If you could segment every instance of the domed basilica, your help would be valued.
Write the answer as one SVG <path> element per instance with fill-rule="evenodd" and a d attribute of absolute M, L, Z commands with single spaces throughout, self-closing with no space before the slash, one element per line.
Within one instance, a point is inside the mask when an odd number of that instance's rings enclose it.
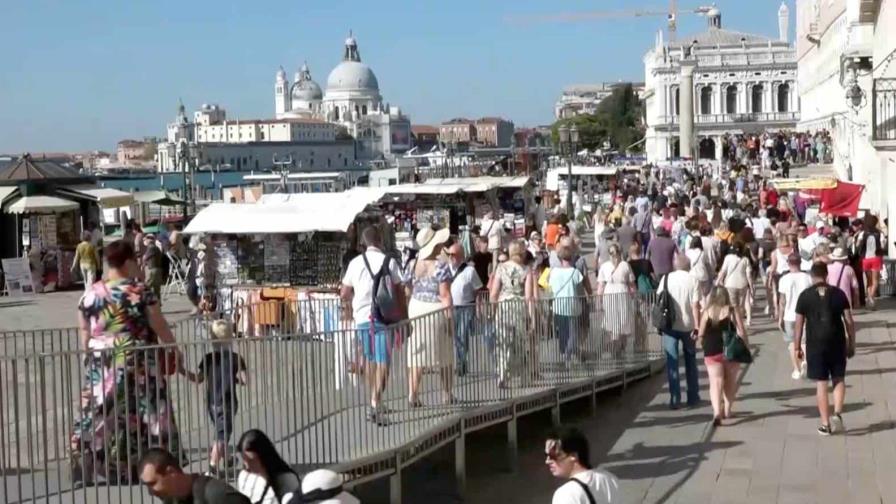
<path fill-rule="evenodd" d="M 277 119 L 306 118 L 318 119 L 338 124 L 346 129 L 347 133 L 355 138 L 358 149 L 358 157 L 362 159 L 378 159 L 394 153 L 402 153 L 410 148 L 410 120 L 401 113 L 400 109 L 383 102 L 376 76 L 370 67 L 362 62 L 356 39 L 350 34 L 345 43 L 342 60 L 328 75 L 325 93 L 313 78 L 307 64 L 303 64 L 290 84 L 283 67 L 278 70 L 275 81 L 275 110 Z"/>

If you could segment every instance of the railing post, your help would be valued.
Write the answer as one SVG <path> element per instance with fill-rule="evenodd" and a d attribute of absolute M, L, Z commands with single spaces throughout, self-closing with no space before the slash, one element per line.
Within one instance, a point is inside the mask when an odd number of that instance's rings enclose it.
<path fill-rule="evenodd" d="M 464 421 L 460 419 L 460 433 L 458 437 L 454 442 L 455 454 L 455 473 L 457 492 L 459 497 L 464 501 L 466 489 L 465 450 L 465 436 Z"/>
<path fill-rule="evenodd" d="M 507 425 L 507 460 L 509 469 L 511 473 L 516 473 L 518 470 L 518 444 L 517 421 L 517 414 L 514 404 L 512 416 Z"/>
<path fill-rule="evenodd" d="M 552 423 L 555 428 L 561 426 L 560 404 L 559 391 L 554 394 L 555 403 L 551 409 L 551 415 Z"/>
<path fill-rule="evenodd" d="M 402 463 L 400 453 L 395 453 L 395 472 L 391 475 L 389 480 L 390 498 L 390 504 L 402 504 Z"/>
<path fill-rule="evenodd" d="M 591 397 L 590 395 L 591 403 L 591 416 L 596 417 L 598 413 L 597 388 L 596 381 L 592 379 L 591 386 L 592 384 Z"/>

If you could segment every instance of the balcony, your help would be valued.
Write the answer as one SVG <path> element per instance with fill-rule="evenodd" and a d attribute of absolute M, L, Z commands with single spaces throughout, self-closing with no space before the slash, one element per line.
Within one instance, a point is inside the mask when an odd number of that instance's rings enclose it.
<path fill-rule="evenodd" d="M 873 140 L 877 143 L 882 143 L 896 145 L 896 78 L 879 78 L 874 79 L 872 97 L 873 104 L 872 109 Z"/>
<path fill-rule="evenodd" d="M 799 121 L 800 117 L 799 112 L 763 112 L 759 113 L 710 114 L 695 114 L 695 125 L 730 125 L 734 126 L 747 123 L 795 123 Z M 669 115 L 665 116 L 660 116 L 657 126 L 662 125 L 677 125 L 680 121 L 680 116 L 676 115 Z"/>

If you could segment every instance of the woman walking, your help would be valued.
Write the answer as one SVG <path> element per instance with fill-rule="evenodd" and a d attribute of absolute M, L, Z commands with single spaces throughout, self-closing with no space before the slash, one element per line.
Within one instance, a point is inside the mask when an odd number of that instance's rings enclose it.
<path fill-rule="evenodd" d="M 453 334 L 450 325 L 453 315 L 451 311 L 453 306 L 450 288 L 452 277 L 448 263 L 438 259 L 450 237 L 449 229 L 436 230 L 431 227 L 426 227 L 419 231 L 415 239 L 418 250 L 418 260 L 415 267 L 408 312 L 412 325 L 412 331 L 408 343 L 409 388 L 408 404 L 412 409 L 423 406 L 418 396 L 424 370 L 429 369 L 438 369 L 441 375 L 444 393 L 443 401 L 446 405 L 455 401 L 452 392 L 453 382 L 454 354 L 452 350 Z"/>
<path fill-rule="evenodd" d="M 161 311 L 155 294 L 136 279 L 138 269 L 133 242 L 119 240 L 104 248 L 108 269 L 106 281 L 95 282 L 80 300 L 78 317 L 81 348 L 84 353 L 85 378 L 81 392 L 80 418 L 75 421 L 71 439 L 72 482 L 78 485 L 93 484 L 97 475 L 110 484 L 124 484 L 137 481 L 137 466 L 140 455 L 152 447 L 162 448 L 176 455 L 180 454 L 180 443 L 174 413 L 169 400 L 167 376 L 177 370 L 182 372 L 182 357 L 179 352 L 160 350 L 154 345 L 175 343 L 175 339 Z"/>
<path fill-rule="evenodd" d="M 698 330 L 698 334 L 704 353 L 704 359 L 710 386 L 710 395 L 715 426 L 720 426 L 723 419 L 730 418 L 738 387 L 737 378 L 739 363 L 726 360 L 724 356 L 724 333 L 734 331 L 748 344 L 747 335 L 737 306 L 732 304 L 727 288 L 715 287 L 710 294 Z"/>
<path fill-rule="evenodd" d="M 788 262 L 788 257 L 796 252 L 796 247 L 792 245 L 792 241 L 787 235 L 783 235 L 777 242 L 777 247 L 771 255 L 768 278 L 767 279 L 771 293 L 771 304 L 774 308 L 774 319 L 778 319 L 778 311 L 779 307 L 778 298 L 778 286 L 781 277 L 789 271 Z"/>
<path fill-rule="evenodd" d="M 747 297 L 753 289 L 752 270 L 746 247 L 742 242 L 736 241 L 732 247 L 731 253 L 725 258 L 716 284 L 727 288 L 731 303 L 737 311 L 739 316 L 746 319 L 746 325 L 750 325 L 751 313 L 746 313 Z"/>
<path fill-rule="evenodd" d="M 496 317 L 497 326 L 496 337 L 496 356 L 499 388 L 507 388 L 510 384 L 511 374 L 516 347 L 525 342 L 527 337 L 526 331 L 528 310 L 526 305 L 528 300 L 533 299 L 533 289 L 531 277 L 525 263 L 525 244 L 521 241 L 513 241 L 508 248 L 509 260 L 499 264 L 495 273 L 490 289 L 490 303 L 498 303 Z"/>
<path fill-rule="evenodd" d="M 859 256 L 862 262 L 862 269 L 865 275 L 866 295 L 866 304 L 872 311 L 875 307 L 881 272 L 883 268 L 884 244 L 882 236 L 878 226 L 879 222 L 877 217 L 871 214 L 867 214 L 864 219 L 863 230 L 857 239 Z"/>
<path fill-rule="evenodd" d="M 97 274 L 100 264 L 100 257 L 97 249 L 92 242 L 92 236 L 90 231 L 84 231 L 82 234 L 82 241 L 77 245 L 75 257 L 72 262 L 71 272 L 75 273 L 78 267 L 84 284 L 84 291 L 89 292 L 96 279 Z"/>
<path fill-rule="evenodd" d="M 632 270 L 627 262 L 622 261 L 621 249 L 618 244 L 614 243 L 608 247 L 609 260 L 601 265 L 597 277 L 598 285 L 597 294 L 601 299 L 603 307 L 603 321 L 605 331 L 610 333 L 611 339 L 607 346 L 613 357 L 620 357 L 625 351 L 627 344 L 627 339 L 633 334 L 634 324 L 634 311 L 633 296 L 636 291 L 635 279 Z"/>
<path fill-rule="evenodd" d="M 568 365 L 572 358 L 577 355 L 578 346 L 586 334 L 580 327 L 581 323 L 582 305 L 587 303 L 587 298 L 583 299 L 582 294 L 591 296 L 591 289 L 590 284 L 585 277 L 574 265 L 575 251 L 568 245 L 561 244 L 556 251 L 561 263 L 559 267 L 551 268 L 547 278 L 553 297 L 554 327 L 558 340 L 560 361 Z"/>

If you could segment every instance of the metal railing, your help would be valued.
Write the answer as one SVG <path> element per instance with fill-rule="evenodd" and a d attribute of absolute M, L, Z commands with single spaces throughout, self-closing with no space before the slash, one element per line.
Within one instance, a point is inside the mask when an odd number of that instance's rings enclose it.
<path fill-rule="evenodd" d="M 795 122 L 800 120 L 800 112 L 792 112 L 765 112 L 710 114 L 695 114 L 695 124 L 732 124 L 762 122 Z M 665 115 L 659 117 L 659 124 L 678 124 L 680 121 L 680 115 Z"/>
<path fill-rule="evenodd" d="M 896 140 L 896 78 L 875 78 L 873 85 L 873 98 L 872 111 L 873 139 L 877 141 L 889 141 Z"/>
<path fill-rule="evenodd" d="M 660 341 L 646 319 L 652 298 L 636 294 L 609 294 L 600 297 L 505 301 L 443 310 L 436 304 L 411 302 L 412 319 L 384 328 L 368 329 L 346 321 L 328 331 L 305 332 L 296 302 L 281 301 L 237 308 L 217 316 L 231 323 L 239 337 L 216 341 L 209 334 L 210 319 L 193 318 L 176 326 L 176 345 L 94 345 L 87 351 L 78 348 L 77 330 L 31 333 L 38 338 L 28 347 L 10 345 L 0 360 L 0 490 L 6 502 L 151 502 L 143 487 L 137 485 L 135 467 L 142 451 L 160 445 L 180 456 L 190 472 L 207 471 L 211 448 L 219 439 L 225 477 L 235 482 L 233 445 L 244 430 L 259 427 L 271 437 L 284 459 L 303 470 L 323 466 L 337 467 L 357 483 L 384 475 L 393 464 L 408 464 L 463 433 L 576 398 L 624 381 L 631 370 L 640 372 L 662 353 Z M 239 330 L 247 311 L 277 313 L 260 325 L 266 328 L 249 336 Z M 184 371 L 166 375 L 178 353 L 182 356 Z M 320 303 L 322 310 L 342 309 L 336 300 Z M 24 332 L 2 338 L 21 344 Z"/>

